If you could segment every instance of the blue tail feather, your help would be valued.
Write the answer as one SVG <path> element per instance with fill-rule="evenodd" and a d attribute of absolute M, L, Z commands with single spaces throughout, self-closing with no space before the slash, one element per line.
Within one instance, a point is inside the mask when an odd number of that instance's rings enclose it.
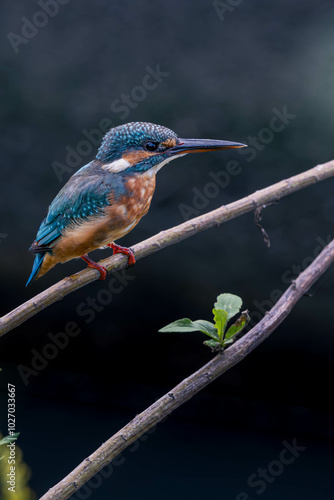
<path fill-rule="evenodd" d="M 34 280 L 40 269 L 42 265 L 45 255 L 45 253 L 38 253 L 35 258 L 31 274 L 26 284 L 27 287 L 33 280 Z"/>

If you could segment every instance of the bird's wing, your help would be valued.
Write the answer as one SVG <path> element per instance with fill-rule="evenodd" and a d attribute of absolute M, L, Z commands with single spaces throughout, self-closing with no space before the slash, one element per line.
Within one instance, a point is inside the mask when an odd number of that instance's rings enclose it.
<path fill-rule="evenodd" d="M 106 177 L 98 175 L 74 175 L 62 189 L 58 194 L 51 204 L 46 217 L 39 228 L 35 241 L 31 249 L 36 253 L 48 251 L 48 246 L 61 235 L 65 228 L 98 215 L 109 203 L 108 199 L 111 189 L 110 182 L 107 182 Z"/>

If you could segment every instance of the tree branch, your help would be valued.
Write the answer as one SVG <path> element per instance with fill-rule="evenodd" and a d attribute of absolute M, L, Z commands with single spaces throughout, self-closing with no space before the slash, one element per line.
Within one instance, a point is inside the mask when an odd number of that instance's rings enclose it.
<path fill-rule="evenodd" d="M 256 192 L 246 197 L 186 222 L 168 230 L 163 231 L 152 237 L 135 245 L 133 249 L 137 261 L 168 246 L 179 242 L 195 234 L 252 211 L 263 205 L 276 201 L 281 198 L 319 182 L 334 176 L 334 160 L 315 167 L 307 171 L 279 182 Z M 90 269 L 86 269 L 60 281 L 21 305 L 4 316 L 0 320 L 0 336 L 10 331 L 53 303 L 62 299 L 67 295 L 80 288 L 98 279 L 100 275 L 98 271 Z M 117 271 L 127 266 L 127 257 L 119 254 L 98 262 L 109 271 Z"/>
<path fill-rule="evenodd" d="M 268 337 L 284 320 L 298 301 L 310 288 L 328 268 L 334 261 L 334 239 L 324 249 L 314 261 L 289 287 L 276 304 L 254 328 L 226 351 L 216 356 L 207 364 L 190 376 L 136 417 L 101 446 L 61 481 L 42 496 L 40 500 L 64 500 L 74 493 L 99 471 L 107 465 L 136 440 L 173 411 L 184 403 L 222 374 L 239 362 Z"/>

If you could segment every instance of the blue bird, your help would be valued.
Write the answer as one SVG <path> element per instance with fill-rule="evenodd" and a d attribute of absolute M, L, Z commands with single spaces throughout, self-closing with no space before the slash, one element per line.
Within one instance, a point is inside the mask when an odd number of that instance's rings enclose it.
<path fill-rule="evenodd" d="M 181 139 L 171 130 L 162 126 L 145 122 L 134 122 L 112 128 L 104 137 L 95 159 L 76 172 L 59 192 L 49 207 L 46 217 L 40 225 L 36 238 L 30 249 L 36 255 L 31 274 L 28 280 L 27 285 L 47 272 L 58 263 L 63 263 L 75 258 L 82 258 L 91 267 L 100 271 L 100 279 L 105 279 L 107 270 L 89 258 L 87 254 L 99 248 L 111 247 L 114 253 L 122 253 L 128 255 L 128 265 L 134 265 L 135 258 L 131 249 L 113 243 L 131 231 L 148 211 L 155 188 L 155 175 L 166 164 L 172 160 L 192 152 L 202 152 L 244 147 L 241 143 L 207 139 Z"/>

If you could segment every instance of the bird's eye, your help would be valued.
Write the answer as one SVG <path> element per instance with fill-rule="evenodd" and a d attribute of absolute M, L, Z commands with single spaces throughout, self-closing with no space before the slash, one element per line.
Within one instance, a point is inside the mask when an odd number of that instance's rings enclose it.
<path fill-rule="evenodd" d="M 145 149 L 149 151 L 155 151 L 157 149 L 158 145 L 158 143 L 152 142 L 147 142 L 145 145 Z"/>

